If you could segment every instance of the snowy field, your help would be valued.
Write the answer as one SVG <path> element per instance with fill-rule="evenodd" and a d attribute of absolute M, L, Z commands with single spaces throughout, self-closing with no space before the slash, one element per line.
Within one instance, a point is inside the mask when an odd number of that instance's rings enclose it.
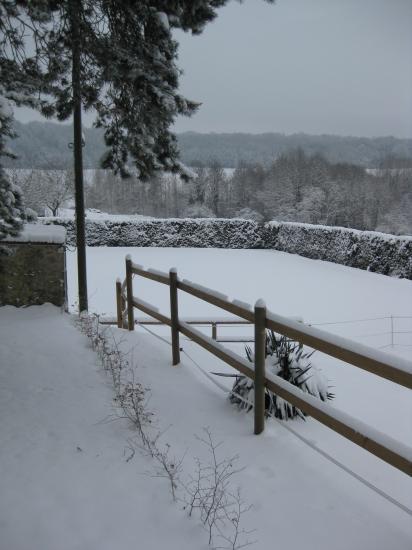
<path fill-rule="evenodd" d="M 92 248 L 88 249 L 89 304 L 91 311 L 109 315 L 115 315 L 115 301 L 114 284 L 117 276 L 124 278 L 124 261 L 126 254 L 131 254 L 133 261 L 146 267 L 166 271 L 176 266 L 179 276 L 222 292 L 229 296 L 254 304 L 257 299 L 264 298 L 269 309 L 284 316 L 299 316 L 307 322 L 383 350 L 410 358 L 412 349 L 412 282 L 379 275 L 326 262 L 316 261 L 276 251 L 248 250 L 153 248 Z M 404 442 L 410 442 L 412 431 L 412 402 L 408 390 L 322 354 L 316 354 L 313 360 L 327 375 L 336 392 L 334 405 Z M 310 434 L 323 449 L 347 460 L 349 466 L 372 481 L 379 479 L 383 489 L 393 493 L 412 508 L 412 488 L 405 486 L 404 477 L 314 421 L 310 421 Z M 138 277 L 134 279 L 134 294 L 158 307 L 165 315 L 169 313 L 169 288 L 163 285 Z M 228 314 L 184 293 L 179 293 L 179 315 L 191 317 L 198 316 L 224 317 Z M 206 371 L 227 371 L 228 367 L 195 344 L 184 341 L 185 350 Z M 69 280 L 73 285 L 69 290 L 69 300 L 73 305 L 76 296 L 75 253 L 71 252 L 68 259 Z M 218 329 L 222 335 L 242 334 L 242 330 L 237 327 L 233 329 Z M 231 348 L 244 356 L 243 344 L 231 344 Z M 304 426 L 298 424 L 297 429 L 308 435 L 307 422 Z M 168 338 L 166 329 L 157 332 Z M 391 323 L 398 334 L 391 335 Z"/>
<path fill-rule="evenodd" d="M 187 519 L 180 503 L 172 503 L 166 480 L 159 477 L 150 460 L 137 452 L 130 461 L 129 439 L 133 433 L 124 421 L 113 419 L 112 389 L 85 337 L 73 327 L 73 318 L 48 305 L 23 309 L 0 307 L 0 412 L 2 419 L 0 426 L 0 548 L 7 550 L 116 550 L 126 548 L 185 550 L 208 549 L 207 536 L 196 518 Z M 204 374 L 228 368 L 191 342 L 182 338 L 182 364 L 172 369 L 170 345 L 138 327 L 135 334 L 112 328 L 114 335 L 135 366 L 135 377 L 151 390 L 148 405 L 174 457 L 184 457 L 182 476 L 191 474 L 195 457 L 205 460 L 207 454 L 196 438 L 207 425 L 216 441 L 222 441 L 221 459 L 239 455 L 238 466 L 245 467 L 238 479 L 245 502 L 254 506 L 243 519 L 243 528 L 256 530 L 249 536 L 257 550 L 281 547 L 310 550 L 410 550 L 412 538 L 412 505 L 412 485 L 409 478 L 311 419 L 283 423 L 270 419 L 262 436 L 253 436 L 253 416 L 238 412 L 225 397 L 225 392 Z M 405 357 L 412 348 L 410 319 L 397 317 L 411 316 L 412 283 L 348 268 L 271 251 L 236 250 L 88 248 L 90 310 L 113 316 L 115 277 L 124 275 L 124 257 L 129 252 L 136 263 L 166 271 L 176 265 L 179 275 L 251 303 L 262 296 L 273 312 L 300 317 L 311 323 L 338 323 L 323 327 Z M 322 355 L 314 355 L 314 362 L 326 373 L 337 396 L 333 404 L 409 445 L 412 431 L 412 404 L 407 390 Z M 133 293 L 168 313 L 168 287 L 135 277 Z M 223 312 L 182 294 L 179 313 L 183 316 L 226 316 Z M 75 252 L 68 253 L 69 299 L 74 305 L 76 292 Z M 156 333 L 168 340 L 168 331 L 155 328 Z M 240 343 L 230 346 L 243 355 Z M 392 332 L 390 315 L 394 315 L 395 328 Z"/>

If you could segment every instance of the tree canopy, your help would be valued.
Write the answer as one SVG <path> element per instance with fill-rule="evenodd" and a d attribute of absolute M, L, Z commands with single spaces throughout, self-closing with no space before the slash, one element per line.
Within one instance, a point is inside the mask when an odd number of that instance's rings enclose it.
<path fill-rule="evenodd" d="M 168 130 L 178 114 L 189 116 L 195 112 L 199 104 L 184 97 L 178 92 L 180 70 L 176 64 L 178 44 L 173 37 L 173 28 L 200 34 L 207 23 L 217 17 L 217 9 L 227 4 L 227 0 L 0 0 L 0 98 L 5 113 L 9 102 L 17 106 L 28 106 L 38 110 L 45 116 L 67 121 L 79 99 L 73 84 L 75 77 L 74 51 L 80 52 L 80 86 L 81 104 L 85 110 L 94 109 L 96 113 L 95 125 L 103 129 L 107 148 L 102 161 L 102 167 L 111 169 L 123 176 L 128 176 L 130 164 L 134 164 L 140 178 L 145 179 L 156 171 L 165 170 L 176 173 L 187 179 L 188 174 L 179 159 L 176 137 Z M 11 137 L 9 121 L 13 119 L 7 112 L 7 124 L 0 125 L 0 167 L 6 137 Z M 5 190 L 8 185 L 5 174 L 0 172 L 0 184 Z"/>
<path fill-rule="evenodd" d="M 0 0 L 0 66 L 1 76 L 0 95 L 17 105 L 27 105 L 39 110 L 45 116 L 65 120 L 72 116 L 73 100 L 71 72 L 72 68 L 73 25 L 77 25 L 81 55 L 81 98 L 84 109 L 96 109 L 96 126 L 103 128 L 107 147 L 102 165 L 126 176 L 128 161 L 133 161 L 141 177 L 146 177 L 158 169 L 185 174 L 184 168 L 179 161 L 176 137 L 168 130 L 177 115 L 192 115 L 199 105 L 178 93 L 180 71 L 176 63 L 178 45 L 172 34 L 174 28 L 198 34 L 217 14 L 217 9 L 226 4 L 228 0 L 129 0 L 122 1 L 104 0 L 43 0 L 21 1 Z"/>
<path fill-rule="evenodd" d="M 25 219 L 25 211 L 22 202 L 21 192 L 19 188 L 10 183 L 5 171 L 0 163 L 0 240 L 9 235 L 13 236 L 18 235 Z M 1 157 L 14 156 L 7 148 L 6 143 L 6 139 L 14 136 L 12 125 L 12 112 L 7 101 L 0 95 L 0 162 Z"/>

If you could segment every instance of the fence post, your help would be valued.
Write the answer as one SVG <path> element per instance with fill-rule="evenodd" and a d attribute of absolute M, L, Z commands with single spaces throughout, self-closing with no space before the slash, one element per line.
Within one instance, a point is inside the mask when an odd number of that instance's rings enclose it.
<path fill-rule="evenodd" d="M 179 331 L 178 306 L 177 272 L 176 268 L 171 268 L 169 272 L 170 284 L 170 301 L 171 323 L 172 354 L 172 362 L 173 366 L 174 366 L 180 363 L 180 354 Z"/>
<path fill-rule="evenodd" d="M 216 341 L 217 339 L 217 324 L 216 322 L 212 322 L 212 339 Z"/>
<path fill-rule="evenodd" d="M 128 327 L 129 332 L 134 330 L 134 318 L 133 299 L 133 295 L 132 272 L 132 263 L 131 256 L 127 254 L 126 259 L 126 280 L 127 302 Z"/>
<path fill-rule="evenodd" d="M 116 284 L 116 294 L 117 316 L 117 327 L 119 328 L 123 328 L 123 308 L 122 304 L 121 285 L 121 280 L 117 277 Z"/>
<path fill-rule="evenodd" d="M 265 401 L 265 359 L 266 337 L 265 320 L 266 322 L 266 306 L 264 300 L 258 300 L 255 305 L 255 350 L 254 354 L 255 360 L 254 399 L 254 434 L 260 434 L 264 429 Z"/>

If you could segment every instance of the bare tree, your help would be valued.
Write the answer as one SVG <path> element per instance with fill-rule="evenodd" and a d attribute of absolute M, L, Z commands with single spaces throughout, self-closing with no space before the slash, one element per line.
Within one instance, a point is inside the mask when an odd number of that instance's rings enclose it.
<path fill-rule="evenodd" d="M 70 170 L 32 170 L 30 171 L 22 171 L 16 177 L 23 192 L 26 205 L 34 210 L 40 215 L 44 215 L 46 207 L 51 210 L 53 216 L 57 216 L 61 207 L 70 199 L 73 198 L 73 176 Z"/>

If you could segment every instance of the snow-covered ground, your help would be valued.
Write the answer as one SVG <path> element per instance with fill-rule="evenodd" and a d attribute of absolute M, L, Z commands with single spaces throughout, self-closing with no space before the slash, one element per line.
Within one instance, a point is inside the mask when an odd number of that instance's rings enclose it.
<path fill-rule="evenodd" d="M 396 346 L 393 350 L 399 353 L 409 354 L 408 346 L 412 344 L 412 319 L 400 319 L 401 315 L 412 317 L 412 282 L 380 275 L 331 263 L 312 260 L 295 255 L 269 250 L 230 250 L 224 249 L 89 247 L 87 251 L 89 306 L 90 310 L 101 314 L 114 315 L 116 310 L 115 299 L 115 281 L 117 277 L 125 278 L 125 256 L 129 253 L 135 263 L 168 272 L 171 267 L 176 267 L 180 278 L 185 278 L 227 294 L 231 298 L 235 298 L 254 304 L 257 299 L 264 298 L 269 309 L 281 315 L 302 317 L 305 322 L 322 326 L 333 332 L 355 339 L 378 348 L 389 347 L 391 343 L 391 323 L 395 332 L 409 332 L 409 334 L 395 334 L 394 339 Z M 167 287 L 139 277 L 135 281 L 135 295 L 154 304 L 167 314 L 169 305 L 169 291 Z M 181 316 L 225 316 L 224 312 L 184 293 L 180 293 L 179 308 Z M 74 309 L 77 294 L 76 267 L 76 253 L 72 249 L 68 254 L 69 305 Z"/>
<path fill-rule="evenodd" d="M 149 216 L 145 216 L 137 214 L 129 214 L 125 215 L 119 214 L 109 214 L 93 208 L 89 208 L 85 210 L 86 219 L 91 220 L 110 220 L 114 222 L 120 222 L 124 221 L 131 222 L 135 221 L 135 222 L 152 219 L 154 219 Z M 75 219 L 75 212 L 74 208 L 60 208 L 58 217 L 64 219 Z"/>
<path fill-rule="evenodd" d="M 151 469 L 148 460 L 137 454 L 134 461 L 127 463 L 124 454 L 131 432 L 124 421 L 113 421 L 113 395 L 106 376 L 97 368 L 96 355 L 89 347 L 86 338 L 74 327 L 71 319 L 54 306 L 45 305 L 25 309 L 6 306 L 0 309 L 0 416 L 0 549 L 5 550 L 116 550 L 122 548 L 138 548 L 154 550 L 163 548 L 191 550 L 204 547 L 196 542 L 203 534 L 198 526 L 185 521 L 177 506 L 172 506 L 160 480 L 145 474 Z"/>
<path fill-rule="evenodd" d="M 0 308 L 0 440 L 0 547 L 9 550 L 114 549 L 138 546 L 144 549 L 207 549 L 207 537 L 195 519 L 187 519 L 180 503 L 172 503 L 166 480 L 155 476 L 152 463 L 138 453 L 127 463 L 130 429 L 122 420 L 108 421 L 113 413 L 112 390 L 84 336 L 75 329 L 71 318 L 50 305 L 26 309 Z M 135 364 L 135 377 L 151 390 L 149 406 L 164 433 L 162 440 L 176 457 L 184 457 L 183 476 L 191 473 L 194 457 L 205 458 L 205 451 L 194 436 L 208 426 L 216 441 L 222 441 L 221 457 L 239 456 L 239 465 L 246 468 L 238 478 L 245 502 L 254 506 L 244 519 L 244 528 L 257 530 L 250 537 L 256 541 L 255 549 L 282 547 L 322 550 L 364 550 L 409 549 L 412 538 L 412 516 L 330 460 L 334 459 L 405 506 L 412 508 L 412 487 L 410 479 L 311 419 L 286 423 L 296 434 L 275 420 L 269 420 L 263 436 L 253 436 L 253 416 L 237 412 L 206 373 L 227 368 L 219 361 L 183 338 L 182 365 L 172 369 L 170 345 L 139 328 L 135 333 L 113 329 L 114 334 Z M 90 310 L 111 315 L 115 312 L 114 289 L 115 277 L 124 275 L 124 257 L 129 252 L 135 262 L 164 271 L 175 265 L 180 276 L 251 303 L 263 296 L 271 310 L 284 315 L 302 316 L 307 322 L 320 323 L 411 315 L 412 283 L 331 264 L 271 251 L 236 250 L 89 248 L 88 255 Z M 334 405 L 408 444 L 412 430 L 412 405 L 408 391 L 323 355 L 314 360 L 326 373 L 337 395 Z M 328 325 L 331 330 L 377 347 L 391 344 L 390 319 Z M 133 293 L 168 313 L 168 288 L 136 277 Z M 180 295 L 181 316 L 225 315 L 200 301 Z M 392 351 L 406 355 L 411 341 L 409 319 L 396 319 L 399 324 Z M 68 253 L 69 302 L 75 301 L 75 251 Z M 168 332 L 161 329 L 156 331 L 168 340 Z M 242 345 L 230 345 L 242 354 Z M 314 446 L 326 452 L 329 458 L 317 452 Z M 365 333 L 386 333 L 365 338 Z"/>
<path fill-rule="evenodd" d="M 320 324 L 326 329 L 369 345 L 410 358 L 412 347 L 412 281 L 383 276 L 326 262 L 316 261 L 276 251 L 246 250 L 151 248 L 88 248 L 88 266 L 90 309 L 102 314 L 113 315 L 115 311 L 114 284 L 117 276 L 124 277 L 124 262 L 126 254 L 131 254 L 133 261 L 148 267 L 167 271 L 172 267 L 177 267 L 179 276 L 222 292 L 230 296 L 253 304 L 258 298 L 264 298 L 269 309 L 282 315 L 302 317 L 307 323 Z M 324 355 L 317 354 L 313 361 L 325 371 L 336 391 L 334 405 L 404 442 L 410 442 L 412 431 L 412 401 L 408 390 Z M 412 507 L 412 487 L 405 485 L 404 476 L 364 453 L 315 421 L 296 428 L 309 435 L 325 450 L 345 459 L 350 466 L 373 482 L 379 480 L 381 487 Z M 134 294 L 168 314 L 169 302 L 169 289 L 165 286 L 139 277 L 134 279 Z M 184 316 L 225 316 L 225 312 L 183 293 L 179 293 L 179 315 Z M 185 349 L 207 371 L 228 371 L 224 364 L 194 344 L 185 341 Z M 76 294 L 75 253 L 71 252 L 68 259 L 69 280 L 74 284 L 69 291 L 70 303 L 74 303 Z M 221 334 L 242 334 L 241 328 L 230 329 L 218 328 Z M 231 344 L 231 348 L 243 355 L 243 344 Z M 160 330 L 160 334 L 168 336 L 167 330 Z M 396 334 L 391 335 L 391 323 Z"/>

